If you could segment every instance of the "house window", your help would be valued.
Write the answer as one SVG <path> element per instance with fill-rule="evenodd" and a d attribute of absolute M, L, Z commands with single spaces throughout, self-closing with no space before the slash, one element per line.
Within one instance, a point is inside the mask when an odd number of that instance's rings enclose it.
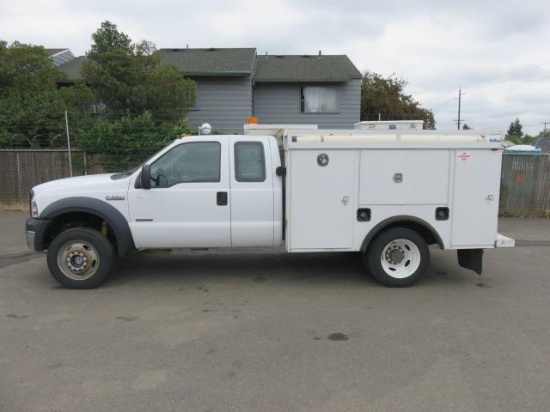
<path fill-rule="evenodd" d="M 264 182 L 266 178 L 266 172 L 263 143 L 259 142 L 239 142 L 235 144 L 235 174 L 237 182 Z"/>
<path fill-rule="evenodd" d="M 305 87 L 301 87 L 301 113 L 339 113 L 339 97 L 337 88 L 324 86 L 309 86 Z"/>

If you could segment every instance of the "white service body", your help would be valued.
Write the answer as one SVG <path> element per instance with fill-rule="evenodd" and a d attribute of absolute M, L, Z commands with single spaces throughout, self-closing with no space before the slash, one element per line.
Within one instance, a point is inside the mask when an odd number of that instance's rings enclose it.
<path fill-rule="evenodd" d="M 459 135 L 460 141 L 455 136 L 420 133 L 413 134 L 331 135 L 328 139 L 302 133 L 294 142 L 289 138 L 286 154 L 288 170 L 287 199 L 288 232 L 287 247 L 289 251 L 323 250 L 332 249 L 358 251 L 366 235 L 381 222 L 397 216 L 413 216 L 431 225 L 438 233 L 444 249 L 471 249 L 496 247 L 502 151 L 499 142 L 490 142 L 475 135 Z M 356 211 L 362 208 L 370 208 L 371 220 L 367 222 L 357 222 Z M 449 208 L 449 220 L 437 220 L 435 214 L 436 208 Z M 318 167 L 316 157 L 321 153 L 328 154 L 329 162 L 326 167 Z M 401 176 L 401 181 L 393 181 L 396 175 Z"/>

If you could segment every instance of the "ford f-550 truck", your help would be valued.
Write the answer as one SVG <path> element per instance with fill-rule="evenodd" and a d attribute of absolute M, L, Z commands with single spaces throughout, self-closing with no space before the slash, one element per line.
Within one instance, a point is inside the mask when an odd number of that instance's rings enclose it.
<path fill-rule="evenodd" d="M 514 246 L 514 241 L 497 234 L 497 221 L 502 147 L 489 136 L 474 133 L 329 131 L 313 130 L 289 131 L 281 142 L 273 136 L 232 135 L 228 136 L 199 136 L 180 138 L 153 156 L 136 170 L 121 173 L 84 176 L 53 181 L 33 187 L 30 196 L 31 218 L 25 223 L 28 247 L 37 251 L 47 250 L 47 264 L 53 277 L 67 288 L 92 288 L 101 284 L 109 273 L 115 257 L 146 249 L 189 248 L 270 247 L 285 245 L 287 252 L 331 252 L 354 251 L 362 254 L 368 271 L 382 284 L 388 286 L 409 286 L 417 281 L 429 264 L 429 245 L 457 250 L 459 265 L 481 273 L 483 249 Z"/>

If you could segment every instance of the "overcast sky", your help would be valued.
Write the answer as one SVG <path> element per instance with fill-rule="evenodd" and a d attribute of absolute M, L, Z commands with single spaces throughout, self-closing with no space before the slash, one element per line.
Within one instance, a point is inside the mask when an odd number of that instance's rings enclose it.
<path fill-rule="evenodd" d="M 267 2 L 248 0 L 217 1 L 211 0 L 191 1 L 161 0 L 150 1 L 106 0 L 79 1 L 61 0 L 2 0 L 0 8 L 0 39 L 42 45 L 48 48 L 70 48 L 76 56 L 83 55 L 90 47 L 92 35 L 104 20 L 110 20 L 135 41 L 146 39 L 154 42 L 158 48 L 241 47 L 256 47 L 259 54 L 312 54 L 347 54 L 362 73 L 367 70 L 407 80 L 409 84 L 407 91 L 426 108 L 434 110 L 438 130 L 456 128 L 459 86 L 463 92 L 461 118 L 475 130 L 505 130 L 516 117 L 523 123 L 525 132 L 536 134 L 543 129 L 546 121 L 550 127 L 550 2 L 546 0 L 508 0 L 504 1 L 390 0 L 383 1 L 357 0 L 272 0 Z"/>

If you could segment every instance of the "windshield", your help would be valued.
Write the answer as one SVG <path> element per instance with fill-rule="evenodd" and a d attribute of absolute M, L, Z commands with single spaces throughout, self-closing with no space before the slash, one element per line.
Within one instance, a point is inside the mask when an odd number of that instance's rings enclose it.
<path fill-rule="evenodd" d="M 131 175 L 138 170 L 141 169 L 144 164 L 149 163 L 151 159 L 158 155 L 159 153 L 163 151 L 168 147 L 173 144 L 176 140 L 173 140 L 173 141 L 150 156 L 143 162 L 137 166 L 127 170 L 120 172 L 114 173 L 111 177 L 112 180 L 116 180 L 123 179 L 130 176 Z"/>

